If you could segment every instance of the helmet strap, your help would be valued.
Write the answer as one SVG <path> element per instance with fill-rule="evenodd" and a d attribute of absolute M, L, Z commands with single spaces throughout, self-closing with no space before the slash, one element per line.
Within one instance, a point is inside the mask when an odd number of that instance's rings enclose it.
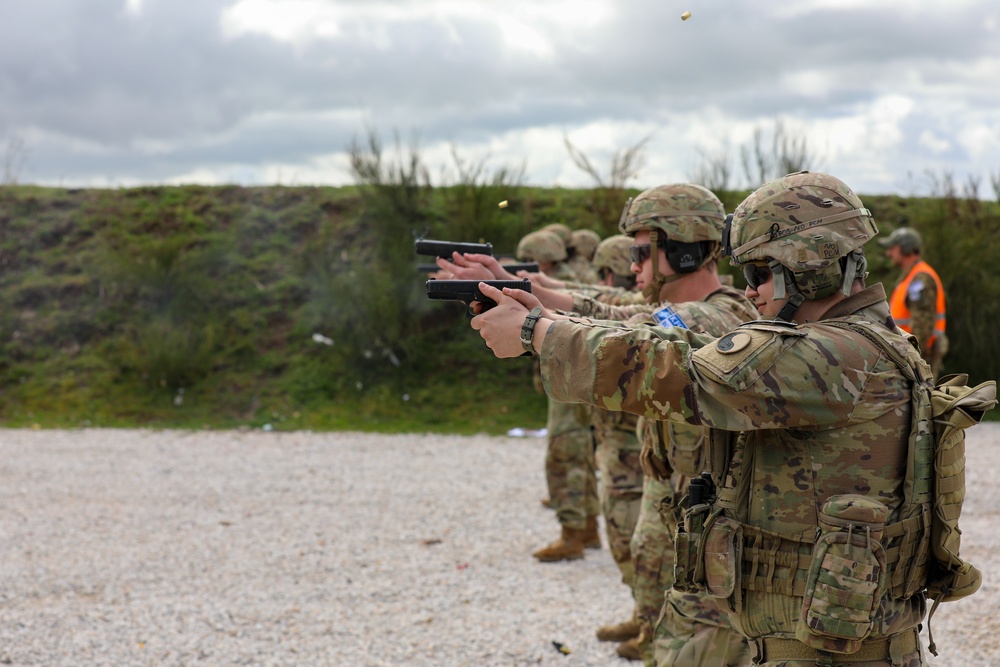
<path fill-rule="evenodd" d="M 775 260 L 771 260 L 768 265 L 772 269 L 774 288 L 773 300 L 787 300 L 774 319 L 779 321 L 792 322 L 795 314 L 805 300 L 795 283 L 794 276 L 791 271 Z"/>
<path fill-rule="evenodd" d="M 842 285 L 840 291 L 843 296 L 850 296 L 851 291 L 854 280 L 858 278 L 863 278 L 867 276 L 867 260 L 863 253 L 856 251 L 852 251 L 845 259 L 843 274 Z"/>
<path fill-rule="evenodd" d="M 768 265 L 771 270 L 774 277 L 774 293 L 772 298 L 775 300 L 783 300 L 787 297 L 786 288 L 787 281 L 785 267 L 775 260 L 771 260 Z"/>
<path fill-rule="evenodd" d="M 655 229 L 651 229 L 649 238 L 651 259 L 653 268 L 651 281 L 643 288 L 643 295 L 649 303 L 658 303 L 660 300 L 660 292 L 663 285 L 668 281 L 668 277 L 660 272 L 658 257 L 659 253 L 659 230 Z"/>
<path fill-rule="evenodd" d="M 783 306 L 774 319 L 779 321 L 792 322 L 795 314 L 804 301 L 805 300 L 801 293 L 796 292 L 795 294 L 791 295 L 785 305 Z"/>

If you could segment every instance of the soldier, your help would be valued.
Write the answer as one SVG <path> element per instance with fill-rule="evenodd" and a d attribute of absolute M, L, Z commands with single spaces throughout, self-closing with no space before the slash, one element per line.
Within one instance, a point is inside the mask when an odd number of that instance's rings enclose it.
<path fill-rule="evenodd" d="M 886 238 L 879 241 L 893 265 L 902 271 L 901 279 L 894 289 L 889 301 L 892 315 L 897 325 L 906 332 L 911 332 L 918 340 L 922 357 L 928 362 L 935 378 L 939 376 L 943 358 L 947 352 L 945 297 L 943 286 L 935 270 L 921 258 L 922 240 L 917 230 L 907 227 L 899 227 Z"/>
<path fill-rule="evenodd" d="M 601 242 L 601 236 L 594 231 L 589 229 L 578 229 L 572 231 L 571 235 L 572 243 L 575 249 L 575 255 L 580 257 L 593 264 L 596 250 Z"/>
<path fill-rule="evenodd" d="M 543 227 L 541 231 L 549 231 L 557 234 L 562 240 L 566 248 L 567 256 L 566 262 L 576 275 L 576 281 L 589 284 L 598 282 L 597 275 L 590 262 L 590 258 L 583 253 L 578 253 L 575 243 L 578 237 L 574 237 L 572 230 L 566 225 L 561 223 L 552 223 Z"/>
<path fill-rule="evenodd" d="M 722 225 L 725 215 L 722 203 L 707 189 L 691 183 L 653 187 L 629 201 L 622 214 L 619 229 L 633 238 L 632 267 L 645 302 L 634 306 L 627 295 L 568 293 L 533 287 L 536 296 L 545 306 L 564 309 L 606 320 L 623 320 L 632 325 L 644 322 L 685 326 L 696 332 L 720 335 L 757 314 L 750 302 L 735 289 L 721 285 L 716 262 L 721 253 Z M 684 425 L 659 425 L 653 420 L 641 428 L 642 456 L 658 464 L 649 468 L 662 474 L 654 477 L 634 468 L 632 480 L 643 480 L 638 507 L 632 506 L 634 521 L 628 552 L 640 634 L 624 641 L 616 651 L 622 656 L 654 665 L 654 625 L 662 640 L 682 638 L 689 654 L 700 655 L 700 662 L 675 663 L 689 665 L 738 664 L 747 660 L 748 648 L 710 598 L 695 595 L 676 600 L 674 606 L 684 613 L 673 614 L 667 622 L 656 624 L 673 581 L 675 509 L 692 476 L 698 476 L 705 433 L 703 427 Z M 626 635 L 635 625 L 630 621 L 599 629 L 599 638 L 615 639 Z M 473 256 L 491 265 L 496 263 L 486 256 Z M 635 456 L 625 459 L 636 464 Z"/>
<path fill-rule="evenodd" d="M 583 557 L 585 548 L 598 549 L 600 545 L 597 518 L 600 511 L 594 457 L 594 445 L 589 408 L 583 405 L 557 402 L 549 398 L 547 416 L 547 449 L 545 465 L 546 479 L 549 495 L 547 505 L 554 509 L 561 527 L 560 538 L 536 551 L 532 555 L 543 562 L 578 559 Z M 543 273 L 564 280 L 578 280 L 577 276 L 566 261 L 567 253 L 562 241 L 555 231 L 543 229 L 526 235 L 519 243 L 516 253 L 520 261 L 538 263 Z"/>
<path fill-rule="evenodd" d="M 639 460 L 641 448 L 636 435 L 637 416 L 631 414 L 596 408 L 591 412 L 597 446 L 595 452 L 596 466 L 600 476 L 599 495 L 610 551 L 621 572 L 623 582 L 632 590 L 634 583 L 634 573 L 630 544 L 638 518 L 642 495 L 643 476 Z M 633 245 L 632 239 L 625 235 L 614 235 L 599 243 L 594 253 L 593 264 L 599 276 L 601 285 L 630 291 L 636 288 L 636 276 L 632 271 L 631 249 Z M 597 638 L 602 641 L 627 642 L 640 635 L 641 625 L 637 614 L 623 622 L 597 629 Z M 627 647 L 623 657 L 632 657 Z"/>
<path fill-rule="evenodd" d="M 927 592 L 941 555 L 928 544 L 937 538 L 927 523 L 953 517 L 928 517 L 927 505 L 916 504 L 910 491 L 919 476 L 911 465 L 934 465 L 926 452 L 931 377 L 910 336 L 895 327 L 881 284 L 865 288 L 866 264 L 862 245 L 878 233 L 870 213 L 847 184 L 827 174 L 799 172 L 763 185 L 738 206 L 724 241 L 732 262 L 742 268 L 760 317 L 715 340 L 680 328 L 616 326 L 550 319 L 530 293 L 482 287 L 499 304 L 471 321 L 498 357 L 519 356 L 526 348 L 539 355 L 547 392 L 558 400 L 579 401 L 680 424 L 697 424 L 712 428 L 710 459 L 717 495 L 706 479 L 693 486 L 677 546 L 679 588 L 705 588 L 730 614 L 734 626 L 749 638 L 755 664 L 770 666 L 857 665 L 867 667 L 919 667 L 925 664 L 918 633 L 926 611 Z M 951 588 L 933 593 L 939 601 Z"/>
<path fill-rule="evenodd" d="M 525 235 L 518 244 L 516 255 L 518 261 L 538 263 L 541 272 L 559 279 L 575 279 L 575 275 L 566 262 L 568 255 L 564 244 L 558 235 L 551 231 L 539 230 Z M 450 268 L 446 262 L 442 267 L 442 263 L 447 261 L 438 259 L 438 265 L 446 270 Z"/>
<path fill-rule="evenodd" d="M 598 274 L 600 284 L 629 291 L 635 290 L 636 284 L 636 276 L 631 270 L 631 254 L 632 240 L 627 236 L 619 234 L 607 238 L 599 243 L 595 249 L 592 262 L 594 267 Z"/>
<path fill-rule="evenodd" d="M 748 663 L 748 649 L 741 635 L 735 632 L 714 601 L 703 595 L 689 596 L 679 602 L 684 613 L 657 624 L 673 582 L 674 538 L 677 500 L 686 493 L 689 480 L 701 470 L 688 469 L 698 463 L 706 436 L 703 427 L 662 424 L 650 419 L 636 424 L 645 462 L 638 474 L 642 482 L 638 512 L 629 547 L 634 572 L 632 583 L 640 634 L 617 647 L 618 655 L 641 660 L 649 667 L 659 664 L 710 667 Z M 734 289 L 722 286 L 718 276 L 716 259 L 720 256 L 724 209 L 717 197 L 701 186 L 686 184 L 652 188 L 628 202 L 619 229 L 633 237 L 633 271 L 637 272 L 639 286 L 650 305 L 613 307 L 575 295 L 572 307 L 596 317 L 623 319 L 632 326 L 643 322 L 685 326 L 694 331 L 719 335 L 756 315 L 751 303 Z M 698 655 L 700 659 L 663 663 L 652 641 L 663 642 L 665 636 L 682 639 L 689 655 Z"/>

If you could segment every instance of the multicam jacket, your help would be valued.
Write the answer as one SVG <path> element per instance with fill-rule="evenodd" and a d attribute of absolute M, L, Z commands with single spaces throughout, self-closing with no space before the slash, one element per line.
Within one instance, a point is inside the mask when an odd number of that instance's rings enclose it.
<path fill-rule="evenodd" d="M 768 321 L 749 322 L 718 338 L 675 328 L 558 321 L 548 330 L 540 356 L 546 390 L 556 400 L 586 402 L 605 409 L 626 411 L 652 418 L 739 433 L 725 479 L 735 503 L 730 512 L 744 527 L 748 541 L 741 550 L 744 558 L 762 544 L 749 542 L 749 534 L 807 559 L 820 523 L 820 510 L 831 497 L 853 493 L 882 502 L 888 510 L 888 523 L 894 522 L 902 501 L 911 410 L 911 385 L 897 365 L 869 338 L 836 324 L 850 323 L 880 328 L 891 338 L 904 336 L 893 326 L 882 285 L 873 286 L 835 305 L 821 321 L 799 325 Z M 782 589 L 744 561 L 732 623 L 748 637 L 794 637 L 802 610 L 801 565 L 783 574 L 799 583 L 791 590 Z M 922 593 L 906 599 L 892 598 L 887 591 L 880 603 L 880 614 L 869 638 L 885 637 L 917 626 L 926 611 Z"/>
<path fill-rule="evenodd" d="M 622 305 L 613 303 L 603 308 L 594 300 L 592 311 L 599 311 L 606 316 L 620 317 L 628 326 L 654 322 L 652 312 L 667 307 L 672 308 L 686 327 L 695 332 L 716 335 L 720 335 L 746 321 L 753 319 L 757 313 L 753 305 L 740 290 L 724 286 L 701 300 L 681 303 L 637 304 Z M 689 451 L 699 446 L 704 439 L 705 429 L 699 426 L 682 425 L 670 430 L 670 444 L 658 437 L 653 445 L 654 452 L 666 461 L 670 447 Z M 613 423 L 620 428 L 634 428 L 636 420 L 617 417 Z M 605 417 L 622 414 L 616 411 L 595 411 L 596 415 Z M 628 292 L 628 296 L 642 293 Z"/>

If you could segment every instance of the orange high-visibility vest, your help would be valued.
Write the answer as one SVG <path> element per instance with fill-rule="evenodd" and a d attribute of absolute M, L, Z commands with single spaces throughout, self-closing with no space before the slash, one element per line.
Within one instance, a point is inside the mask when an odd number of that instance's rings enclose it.
<path fill-rule="evenodd" d="M 890 303 L 892 317 L 899 328 L 907 332 L 912 332 L 910 310 L 906 301 L 909 287 L 911 282 L 918 273 L 925 273 L 931 276 L 936 285 L 937 293 L 935 308 L 936 312 L 934 334 L 929 341 L 922 342 L 928 349 L 932 349 L 938 335 L 944 336 L 946 327 L 945 298 L 943 286 L 939 277 L 932 267 L 921 259 L 912 267 L 908 273 L 892 292 Z"/>

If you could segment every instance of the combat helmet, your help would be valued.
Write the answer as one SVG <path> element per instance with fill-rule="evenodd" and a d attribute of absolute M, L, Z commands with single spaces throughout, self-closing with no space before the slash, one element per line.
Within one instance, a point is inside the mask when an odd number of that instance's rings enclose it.
<path fill-rule="evenodd" d="M 840 180 L 827 174 L 803 171 L 790 174 L 761 186 L 738 206 L 726 230 L 725 251 L 735 266 L 751 263 L 768 265 L 774 275 L 774 300 L 788 300 L 776 318 L 790 322 L 802 301 L 823 299 L 839 291 L 848 296 L 855 278 L 865 278 L 868 266 L 861 246 L 878 233 L 871 213 L 852 190 Z"/>
<path fill-rule="evenodd" d="M 632 239 L 624 235 L 614 235 L 602 241 L 596 248 L 592 262 L 594 268 L 600 272 L 609 271 L 615 276 L 613 285 L 629 289 L 635 285 L 636 277 L 631 270 L 632 261 L 631 256 Z"/>
<path fill-rule="evenodd" d="M 567 258 L 573 257 L 575 253 L 574 241 L 571 228 L 565 224 L 561 223 L 550 223 L 541 228 L 541 231 L 546 231 L 555 233 L 561 240 L 566 250 Z"/>
<path fill-rule="evenodd" d="M 910 255 L 920 252 L 922 248 L 922 239 L 919 233 L 915 229 L 908 227 L 898 227 L 887 237 L 878 241 L 882 247 L 887 248 L 898 245 L 901 252 L 905 255 Z"/>
<path fill-rule="evenodd" d="M 589 229 L 578 229 L 572 231 L 571 235 L 572 245 L 574 247 L 576 255 L 591 261 L 598 246 L 601 242 L 601 236 L 594 231 Z"/>
<path fill-rule="evenodd" d="M 626 202 L 619 224 L 620 233 L 633 237 L 640 231 L 649 230 L 651 244 L 665 249 L 668 262 L 674 272 L 670 277 L 662 273 L 658 264 L 657 253 L 653 253 L 653 280 L 642 291 L 650 302 L 657 302 L 663 284 L 682 278 L 684 274 L 696 271 L 708 263 L 717 260 L 721 254 L 721 242 L 726 210 L 720 200 L 708 189 L 699 185 L 686 183 L 657 186 L 643 192 Z"/>
<path fill-rule="evenodd" d="M 525 262 L 536 262 L 543 263 L 564 261 L 567 257 L 566 249 L 560 237 L 556 233 L 542 229 L 525 235 L 520 241 L 516 250 L 517 260 Z"/>

